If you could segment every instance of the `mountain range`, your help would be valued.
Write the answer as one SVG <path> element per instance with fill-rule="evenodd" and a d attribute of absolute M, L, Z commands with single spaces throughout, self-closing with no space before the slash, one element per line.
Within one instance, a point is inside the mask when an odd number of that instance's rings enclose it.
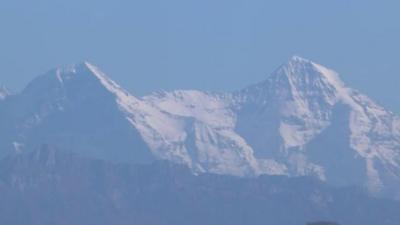
<path fill-rule="evenodd" d="M 190 168 L 194 174 L 208 173 L 244 177 L 254 177 L 262 175 L 280 175 L 292 177 L 311 176 L 335 186 L 361 186 L 374 195 L 400 199 L 400 117 L 385 109 L 365 95 L 345 85 L 336 72 L 309 60 L 294 56 L 261 82 L 230 93 L 190 90 L 162 91 L 141 97 L 135 97 L 113 81 L 97 67 L 87 62 L 71 66 L 56 68 L 36 78 L 21 93 L 11 94 L 7 91 L 0 91 L 0 159 L 10 154 L 27 152 L 43 144 L 48 144 L 89 157 L 113 162 L 146 163 L 158 160 L 165 160 L 184 165 Z"/>

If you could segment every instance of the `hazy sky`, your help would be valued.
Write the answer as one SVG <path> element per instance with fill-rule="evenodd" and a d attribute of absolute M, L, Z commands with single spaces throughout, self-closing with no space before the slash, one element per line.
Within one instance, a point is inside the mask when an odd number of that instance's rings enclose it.
<path fill-rule="evenodd" d="M 112 78 L 136 95 L 142 95 L 157 90 L 183 89 L 234 90 L 262 80 L 277 67 L 294 54 L 311 59 L 334 69 L 339 72 L 347 83 L 369 95 L 388 108 L 400 113 L 400 70 L 400 0 L 231 0 L 89 0 L 0 0 L 0 83 L 17 91 L 21 89 L 34 77 L 54 67 L 87 60 L 103 69 Z"/>

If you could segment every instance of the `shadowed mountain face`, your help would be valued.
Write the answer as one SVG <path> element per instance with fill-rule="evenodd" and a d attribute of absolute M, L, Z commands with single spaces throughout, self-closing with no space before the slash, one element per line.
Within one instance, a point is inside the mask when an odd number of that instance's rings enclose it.
<path fill-rule="evenodd" d="M 308 60 L 294 56 L 262 82 L 232 93 L 214 93 L 190 90 L 186 91 L 159 92 L 140 98 L 132 96 L 93 65 L 87 63 L 53 70 L 31 82 L 21 93 L 9 96 L 0 102 L 0 158 L 10 153 L 27 151 L 45 142 L 66 149 L 70 149 L 85 156 L 117 162 L 129 162 L 144 163 L 159 159 L 184 164 L 197 173 L 209 173 L 231 175 L 242 177 L 252 177 L 261 175 L 312 176 L 337 186 L 355 185 L 365 188 L 374 195 L 400 198 L 400 118 L 381 107 L 369 98 L 346 86 L 335 72 Z"/>
<path fill-rule="evenodd" d="M 7 157 L 0 161 L 0 224 L 28 225 L 48 225 L 52 224 L 71 225 L 87 224 L 106 225 L 110 224 L 121 225 L 127 224 L 148 225 L 216 225 L 223 224 L 238 225 L 249 224 L 256 225 L 260 224 L 289 225 L 305 224 L 310 221 L 337 221 L 341 224 L 364 225 L 397 225 L 400 218 L 399 214 L 400 204 L 389 200 L 376 200 L 355 189 L 342 189 L 332 188 L 314 179 L 304 177 L 290 178 L 279 176 L 262 176 L 258 178 L 244 178 L 207 174 L 195 176 L 185 167 L 165 162 L 156 162 L 150 165 L 142 165 L 116 164 L 104 161 L 84 158 L 48 147 L 43 147 L 35 151 Z"/>
<path fill-rule="evenodd" d="M 23 151 L 24 147 L 35 146 L 45 143 L 60 146 L 67 149 L 73 149 L 83 155 L 114 161 L 148 162 L 154 159 L 149 149 L 135 128 L 126 120 L 124 112 L 120 110 L 114 94 L 112 88 L 119 88 L 116 84 L 94 73 L 86 63 L 73 67 L 53 70 L 39 77 L 28 85 L 22 93 L 10 97 L 0 108 L 0 132 L 2 136 L 0 146 L 10 151 L 0 151 L 0 155 L 4 156 L 12 150 Z"/>

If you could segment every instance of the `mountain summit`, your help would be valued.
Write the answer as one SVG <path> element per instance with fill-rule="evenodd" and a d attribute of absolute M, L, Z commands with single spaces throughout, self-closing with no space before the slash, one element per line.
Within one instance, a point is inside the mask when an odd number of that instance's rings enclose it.
<path fill-rule="evenodd" d="M 135 105 L 136 99 L 120 87 L 94 66 L 87 62 L 71 66 L 56 68 L 36 78 L 19 94 L 0 105 L 0 113 L 5 116 L 0 117 L 0 129 L 3 139 L 0 143 L 3 150 L 0 155 L 4 155 L 12 151 L 23 151 L 34 148 L 43 144 L 49 144 L 64 149 L 73 150 L 85 156 L 94 156 L 98 158 L 119 161 L 146 162 L 153 158 L 147 145 L 137 131 L 126 119 L 126 113 L 123 107 Z"/>
<path fill-rule="evenodd" d="M 365 182 L 370 192 L 380 192 L 384 187 L 385 179 L 399 181 L 398 172 L 393 173 L 393 168 L 398 168 L 400 147 L 399 136 L 399 118 L 375 103 L 366 96 L 346 86 L 340 79 L 337 73 L 318 64 L 295 56 L 271 75 L 266 81 L 249 87 L 237 93 L 239 100 L 237 130 L 256 151 L 262 157 L 269 157 L 275 159 L 283 158 L 290 160 L 285 163 L 292 172 L 299 175 L 313 173 L 322 179 L 341 185 L 350 184 L 356 185 Z M 379 175 L 382 170 L 386 170 L 387 174 Z"/>
<path fill-rule="evenodd" d="M 338 186 L 358 185 L 364 187 L 373 194 L 400 198 L 400 118 L 375 103 L 369 98 L 344 84 L 336 72 L 309 60 L 294 56 L 263 81 L 232 93 L 218 93 L 189 90 L 156 93 L 140 98 L 132 96 L 96 67 L 88 63 L 52 70 L 34 80 L 20 93 L 0 104 L 0 132 L 2 136 L 0 157 L 8 153 L 26 151 L 44 143 L 92 157 L 115 161 L 146 162 L 158 159 L 167 160 L 187 165 L 196 173 L 204 172 L 240 176 L 257 176 L 263 174 L 295 176 L 312 176 Z"/>

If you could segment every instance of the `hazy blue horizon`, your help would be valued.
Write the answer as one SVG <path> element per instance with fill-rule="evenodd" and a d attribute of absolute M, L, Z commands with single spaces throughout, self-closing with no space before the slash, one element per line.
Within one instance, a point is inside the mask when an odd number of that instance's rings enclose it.
<path fill-rule="evenodd" d="M 400 75 L 397 68 L 399 63 L 400 16 L 398 12 L 400 2 L 392 0 L 382 1 L 341 0 L 332 2 L 312 0 L 295 1 L 231 1 L 226 0 L 214 1 L 172 0 L 167 2 L 159 0 L 139 1 L 118 0 L 114 1 L 42 0 L 32 2 L 17 0 L 2 2 L 0 9 L 0 24 L 3 29 L 0 44 L 0 83 L 16 91 L 21 90 L 30 80 L 52 68 L 86 60 L 98 66 L 124 87 L 139 96 L 158 90 L 185 89 L 219 90 L 224 91 L 235 90 L 265 79 L 271 72 L 293 55 L 299 55 L 322 64 L 339 72 L 343 80 L 351 86 L 362 91 L 390 109 L 400 113 L 400 103 L 397 86 L 400 82 Z"/>

